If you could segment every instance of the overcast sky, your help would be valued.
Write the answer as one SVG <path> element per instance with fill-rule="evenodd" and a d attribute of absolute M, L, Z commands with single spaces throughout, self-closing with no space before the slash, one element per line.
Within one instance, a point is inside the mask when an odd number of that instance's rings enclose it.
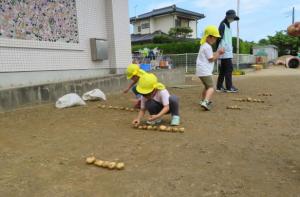
<path fill-rule="evenodd" d="M 300 0 L 240 0 L 240 35 L 241 39 L 249 41 L 257 41 L 270 35 L 274 35 L 277 31 L 286 29 L 292 22 L 292 7 L 295 7 L 295 21 L 300 21 Z M 213 24 L 219 26 L 220 21 L 224 19 L 225 13 L 228 9 L 237 9 L 237 0 L 153 0 L 149 1 L 141 0 L 129 0 L 129 16 L 131 17 L 151 11 L 155 9 L 176 4 L 177 7 L 201 13 L 207 16 L 199 21 L 198 26 L 199 38 L 205 26 Z M 234 36 L 236 36 L 236 22 L 232 25 Z"/>

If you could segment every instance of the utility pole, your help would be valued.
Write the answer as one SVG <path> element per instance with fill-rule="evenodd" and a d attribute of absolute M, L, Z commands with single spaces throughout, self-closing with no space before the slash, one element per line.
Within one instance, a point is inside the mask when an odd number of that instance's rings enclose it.
<path fill-rule="evenodd" d="M 139 6 L 137 5 L 134 6 L 135 14 L 135 18 L 136 16 L 136 8 Z"/>
<path fill-rule="evenodd" d="M 295 7 L 293 7 L 292 12 L 292 24 L 294 24 L 295 20 Z"/>
<path fill-rule="evenodd" d="M 240 48 L 239 42 L 240 38 L 239 40 L 239 19 L 237 22 L 237 50 L 236 54 L 237 56 L 236 58 L 237 70 L 239 70 L 239 60 L 240 62 L 239 53 L 239 46 Z M 237 16 L 239 16 L 240 4 L 240 0 L 237 0 Z"/>
<path fill-rule="evenodd" d="M 135 29 L 138 28 L 136 22 L 137 21 L 136 8 L 139 6 L 137 5 L 134 6 L 135 16 L 134 29 L 134 35 L 135 33 Z M 137 31 L 138 33 L 138 30 Z"/>

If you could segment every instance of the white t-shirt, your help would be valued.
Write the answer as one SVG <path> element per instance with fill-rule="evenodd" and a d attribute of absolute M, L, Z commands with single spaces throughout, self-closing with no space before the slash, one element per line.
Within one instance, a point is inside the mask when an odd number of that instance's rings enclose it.
<path fill-rule="evenodd" d="M 202 45 L 201 46 L 197 57 L 196 68 L 196 75 L 199 76 L 211 76 L 213 71 L 214 66 L 214 62 L 209 62 L 209 59 L 212 58 L 213 58 L 213 50 L 211 46 L 207 43 L 206 43 Z"/>
<path fill-rule="evenodd" d="M 151 98 L 158 102 L 162 104 L 163 106 L 168 105 L 169 105 L 169 99 L 170 95 L 168 91 L 169 90 L 163 89 L 165 90 L 157 90 L 157 91 L 153 98 Z M 141 109 L 145 109 L 145 104 L 148 99 L 143 96 L 141 98 Z"/>

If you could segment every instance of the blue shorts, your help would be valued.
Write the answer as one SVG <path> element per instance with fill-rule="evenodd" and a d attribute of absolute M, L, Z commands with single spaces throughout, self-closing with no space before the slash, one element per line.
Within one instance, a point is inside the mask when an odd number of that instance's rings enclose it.
<path fill-rule="evenodd" d="M 134 85 L 131 89 L 134 94 L 135 94 L 136 98 L 138 98 L 138 100 L 141 96 L 140 92 L 139 94 L 138 91 L 136 89 L 136 85 Z"/>

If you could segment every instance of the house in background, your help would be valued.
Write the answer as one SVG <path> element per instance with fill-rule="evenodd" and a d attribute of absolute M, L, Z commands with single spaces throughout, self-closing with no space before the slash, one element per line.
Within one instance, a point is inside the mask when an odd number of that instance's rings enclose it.
<path fill-rule="evenodd" d="M 168 34 L 170 28 L 179 27 L 190 27 L 193 31 L 190 38 L 197 38 L 197 25 L 199 20 L 205 17 L 204 14 L 194 12 L 180 8 L 176 7 L 176 4 L 171 6 L 158 9 L 154 9 L 153 11 L 134 17 L 130 17 L 130 22 L 133 26 L 132 42 L 139 42 L 151 40 L 155 35 L 160 34 Z"/>
<path fill-rule="evenodd" d="M 259 56 L 263 53 L 265 53 L 267 58 L 267 61 L 273 61 L 277 59 L 278 57 L 278 47 L 274 45 L 265 45 L 263 46 L 253 46 L 253 55 Z"/>

